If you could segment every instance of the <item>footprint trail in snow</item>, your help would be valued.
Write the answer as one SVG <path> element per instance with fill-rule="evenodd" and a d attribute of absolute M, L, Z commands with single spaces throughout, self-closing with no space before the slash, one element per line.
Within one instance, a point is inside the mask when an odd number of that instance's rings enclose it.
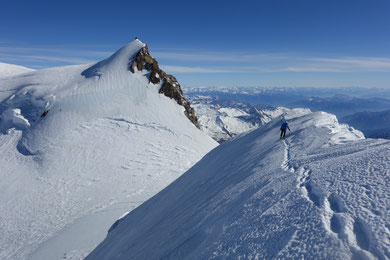
<path fill-rule="evenodd" d="M 285 147 L 284 150 L 284 159 L 281 165 L 282 169 L 287 171 L 291 171 L 289 172 L 293 173 L 295 172 L 294 166 L 293 168 L 290 164 L 290 147 L 286 140 L 282 140 L 283 143 Z"/>
<path fill-rule="evenodd" d="M 366 140 L 353 129 L 337 123 L 337 117 L 321 112 L 316 112 L 294 118 L 288 118 L 293 130 L 286 140 L 275 140 L 275 135 L 280 129 L 280 120 L 273 121 L 253 131 L 218 146 L 186 173 L 147 203 L 131 212 L 123 221 L 87 259 L 111 259 L 120 254 L 135 259 L 141 256 L 150 259 L 166 258 L 233 259 L 390 259 L 390 228 L 388 224 L 390 203 L 389 185 L 390 163 L 388 156 L 390 149 L 390 141 Z M 161 243 L 161 234 L 166 234 L 164 243 Z"/>
<path fill-rule="evenodd" d="M 339 239 L 342 244 L 349 248 L 353 259 L 374 259 L 379 256 L 374 254 L 370 251 L 371 235 L 371 227 L 361 218 L 352 216 L 347 210 L 346 206 L 343 200 L 338 194 L 334 193 L 326 194 L 327 193 L 318 186 L 311 180 L 312 170 L 301 166 L 297 171 L 297 186 L 303 198 L 311 203 L 319 210 L 321 219 L 324 227 L 326 231 Z M 285 156 L 281 166 L 283 170 L 288 170 L 293 173 L 295 169 L 289 165 L 290 159 L 290 146 L 284 141 L 285 149 Z"/>

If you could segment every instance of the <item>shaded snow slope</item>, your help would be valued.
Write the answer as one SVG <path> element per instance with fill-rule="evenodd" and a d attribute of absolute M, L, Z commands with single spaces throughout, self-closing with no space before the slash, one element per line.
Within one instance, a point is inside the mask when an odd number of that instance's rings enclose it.
<path fill-rule="evenodd" d="M 9 77 L 20 74 L 34 71 L 36 70 L 25 67 L 17 65 L 4 63 L 0 62 L 0 78 Z"/>
<path fill-rule="evenodd" d="M 173 100 L 159 93 L 160 85 L 150 84 L 147 77 L 148 71 L 144 70 L 133 73 L 128 70 L 128 64 L 145 44 L 137 40 L 125 46 L 109 58 L 94 65 L 69 66 L 42 70 L 0 79 L 0 170 L 0 231 L 0 259 L 79 259 L 87 254 L 103 240 L 111 224 L 118 218 L 151 197 L 183 173 L 218 144 L 197 129 L 184 115 L 184 109 Z"/>
<path fill-rule="evenodd" d="M 345 125 L 339 125 L 335 116 L 322 112 L 316 112 L 288 119 L 292 132 L 288 132 L 286 140 L 279 140 L 279 130 L 282 120 L 276 119 L 247 134 L 239 136 L 218 146 L 176 181 L 126 216 L 114 226 L 106 239 L 85 259 L 208 259 L 212 258 L 245 259 L 385 259 L 390 257 L 390 192 L 388 188 L 390 184 L 390 142 L 385 140 L 365 139 L 361 133 Z"/>

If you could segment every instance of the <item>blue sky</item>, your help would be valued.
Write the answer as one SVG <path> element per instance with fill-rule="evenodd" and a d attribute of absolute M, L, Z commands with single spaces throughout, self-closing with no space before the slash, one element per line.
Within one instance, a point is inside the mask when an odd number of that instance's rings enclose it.
<path fill-rule="evenodd" d="M 37 68 L 87 63 L 104 59 L 136 36 L 149 45 L 150 52 L 168 73 L 174 74 L 183 86 L 298 86 L 331 87 L 357 86 L 372 87 L 390 87 L 390 0 L 327 0 L 209 1 L 81 1 L 59 1 L 1 0 L 0 19 L 0 61 Z"/>

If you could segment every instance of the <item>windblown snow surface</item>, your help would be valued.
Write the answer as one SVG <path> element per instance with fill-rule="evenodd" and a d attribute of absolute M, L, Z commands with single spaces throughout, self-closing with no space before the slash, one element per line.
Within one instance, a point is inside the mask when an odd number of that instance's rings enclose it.
<path fill-rule="evenodd" d="M 309 113 L 288 119 L 291 130 L 285 140 L 279 140 L 279 129 L 283 119 L 278 118 L 259 128 L 220 145 L 168 187 L 130 213 L 112 227 L 107 237 L 86 259 L 283 259 L 389 259 L 390 253 L 390 141 L 377 139 L 364 139 L 362 133 L 339 123 L 334 115 L 322 112 Z"/>
<path fill-rule="evenodd" d="M 20 74 L 34 71 L 34 69 L 32 69 L 25 67 L 17 65 L 9 64 L 0 62 L 0 78 L 8 77 L 13 76 Z"/>
<path fill-rule="evenodd" d="M 106 237 L 108 229 L 114 221 L 158 192 L 182 174 L 218 144 L 198 129 L 184 116 L 184 108 L 171 99 L 159 93 L 160 85 L 149 84 L 147 76 L 149 72 L 144 70 L 133 73 L 127 69 L 129 64 L 144 44 L 137 40 L 125 46 L 109 58 L 96 64 L 53 68 L 0 79 L 0 234 L 0 259 L 82 259 Z"/>

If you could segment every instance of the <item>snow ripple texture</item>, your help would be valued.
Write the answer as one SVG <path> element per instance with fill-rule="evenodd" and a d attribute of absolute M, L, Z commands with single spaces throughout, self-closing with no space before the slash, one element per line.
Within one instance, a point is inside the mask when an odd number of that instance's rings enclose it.
<path fill-rule="evenodd" d="M 86 259 L 158 259 L 212 259 L 217 258 L 242 259 L 390 259 L 390 192 L 388 188 L 390 184 L 389 140 L 367 139 L 358 131 L 345 125 L 339 125 L 334 115 L 320 112 L 287 118 L 291 129 L 285 141 L 279 139 L 279 129 L 283 119 L 276 119 L 254 131 L 226 142 L 216 148 L 170 186 L 129 214 L 110 232 L 105 240 Z"/>
<path fill-rule="evenodd" d="M 171 99 L 159 93 L 160 85 L 150 84 L 147 77 L 149 71 L 138 71 L 134 74 L 128 70 L 128 64 L 144 44 L 136 39 L 122 48 L 109 58 L 96 64 L 61 67 L 29 72 L 0 78 L 0 259 L 35 259 L 39 260 L 66 259 L 82 259 L 104 239 L 112 223 L 125 213 L 130 211 L 171 183 L 205 155 L 210 150 L 218 144 L 198 129 L 184 116 L 184 108 Z"/>

